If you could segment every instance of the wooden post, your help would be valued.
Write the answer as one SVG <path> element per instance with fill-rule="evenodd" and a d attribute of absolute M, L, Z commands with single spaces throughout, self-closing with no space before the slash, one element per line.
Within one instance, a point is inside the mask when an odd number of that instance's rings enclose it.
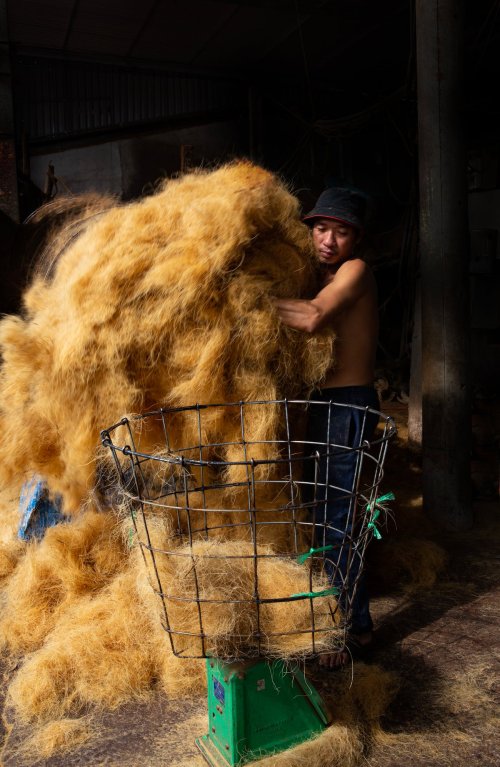
<path fill-rule="evenodd" d="M 421 452 L 422 446 L 422 323 L 421 300 L 421 284 L 419 279 L 415 292 L 414 321 L 412 337 L 409 399 L 408 414 L 408 438 L 409 448 L 416 452 Z"/>
<path fill-rule="evenodd" d="M 420 247 L 422 286 L 422 440 L 424 508 L 445 528 L 460 530 L 468 528 L 472 522 L 470 495 L 470 413 L 469 350 L 468 239 L 465 143 L 462 133 L 462 68 L 465 2 L 461 0 L 416 0 L 419 163 L 420 207 Z"/>

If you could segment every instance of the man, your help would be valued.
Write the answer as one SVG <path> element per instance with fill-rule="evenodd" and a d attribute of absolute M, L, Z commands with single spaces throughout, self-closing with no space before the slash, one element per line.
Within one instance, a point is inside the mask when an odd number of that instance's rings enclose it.
<path fill-rule="evenodd" d="M 366 406 L 378 411 L 379 403 L 373 384 L 378 328 L 377 289 L 371 269 L 354 251 L 361 239 L 365 223 L 367 203 L 366 198 L 356 190 L 344 188 L 329 188 L 320 195 L 313 210 L 303 218 L 312 229 L 312 239 L 322 270 L 322 288 L 313 300 L 276 300 L 280 319 L 290 327 L 311 334 L 330 324 L 337 333 L 335 361 L 327 374 L 322 388 L 311 396 L 312 401 L 341 403 L 340 407 L 333 406 L 328 419 L 325 405 L 310 405 L 307 441 L 312 443 L 346 445 L 348 450 L 340 450 L 330 459 L 320 459 L 317 499 L 317 517 L 325 519 L 329 527 L 326 539 L 333 553 L 325 564 L 335 584 L 344 587 L 352 607 L 351 631 L 347 647 L 341 652 L 321 657 L 320 663 L 329 668 L 345 665 L 353 654 L 361 655 L 372 643 L 373 638 L 368 596 L 359 562 L 346 543 L 352 532 L 352 494 L 358 453 L 348 448 L 360 446 L 363 440 L 371 439 L 378 417 L 364 412 Z M 329 484 L 329 490 L 321 489 L 323 484 Z M 331 491 L 331 485 L 344 490 Z"/>

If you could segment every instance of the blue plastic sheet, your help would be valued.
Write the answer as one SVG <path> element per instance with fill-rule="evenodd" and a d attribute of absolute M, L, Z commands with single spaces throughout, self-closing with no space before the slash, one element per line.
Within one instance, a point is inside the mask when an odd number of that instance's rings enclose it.
<path fill-rule="evenodd" d="M 62 511 L 62 497 L 57 494 L 51 497 L 47 483 L 39 475 L 34 475 L 29 481 L 25 482 L 21 489 L 19 510 L 21 515 L 21 519 L 18 531 L 18 536 L 21 540 L 42 539 L 46 529 L 53 526 L 66 519 Z"/>

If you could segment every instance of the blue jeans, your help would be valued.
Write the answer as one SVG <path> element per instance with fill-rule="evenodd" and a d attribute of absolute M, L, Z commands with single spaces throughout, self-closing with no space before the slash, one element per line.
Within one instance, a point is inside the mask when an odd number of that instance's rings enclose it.
<path fill-rule="evenodd" d="M 309 404 L 306 440 L 312 444 L 307 446 L 307 453 L 313 457 L 317 449 L 321 457 L 317 460 L 305 460 L 304 478 L 307 483 L 305 497 L 310 502 L 315 500 L 312 510 L 316 522 L 322 532 L 322 540 L 316 540 L 315 546 L 333 546 L 325 555 L 325 568 L 331 580 L 340 590 L 340 605 L 345 612 L 351 606 L 351 633 L 359 634 L 371 631 L 373 625 L 369 609 L 369 601 L 360 553 L 352 540 L 355 505 L 354 488 L 359 451 L 346 449 L 360 447 L 364 440 L 371 441 L 379 416 L 362 410 L 367 406 L 377 411 L 380 403 L 374 387 L 358 386 L 327 388 L 312 393 L 311 400 L 336 403 L 329 408 L 322 404 Z M 339 447 L 324 448 L 324 444 Z"/>

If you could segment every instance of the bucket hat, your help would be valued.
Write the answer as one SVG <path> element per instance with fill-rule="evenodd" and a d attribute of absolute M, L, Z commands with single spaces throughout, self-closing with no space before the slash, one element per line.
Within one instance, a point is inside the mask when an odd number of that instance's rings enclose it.
<path fill-rule="evenodd" d="M 331 187 L 323 191 L 319 197 L 313 209 L 303 217 L 303 221 L 310 226 L 316 218 L 324 218 L 336 220 L 349 225 L 360 229 L 364 227 L 366 221 L 368 202 L 367 197 L 359 191 L 354 189 L 346 188 Z"/>

